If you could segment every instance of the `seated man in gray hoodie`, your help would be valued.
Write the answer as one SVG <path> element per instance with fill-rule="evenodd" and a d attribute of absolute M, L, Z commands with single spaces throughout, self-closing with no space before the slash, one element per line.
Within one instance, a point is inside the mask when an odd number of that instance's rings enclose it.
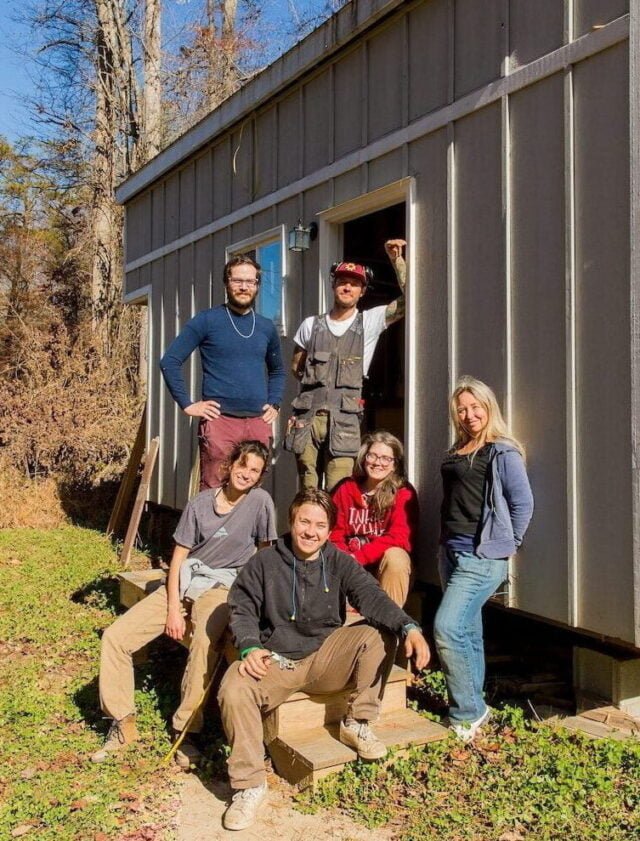
<path fill-rule="evenodd" d="M 262 715 L 276 708 L 295 692 L 330 693 L 351 689 L 348 712 L 340 727 L 340 740 L 368 760 L 380 759 L 386 755 L 386 747 L 376 736 L 368 723 L 376 718 L 391 661 L 392 637 L 403 637 L 406 656 L 415 658 L 415 667 L 422 670 L 429 661 L 429 648 L 417 624 L 381 590 L 376 580 L 350 557 L 326 541 L 335 522 L 336 509 L 329 495 L 320 489 L 308 488 L 297 493 L 289 509 L 290 532 L 271 547 L 259 551 L 244 567 L 229 592 L 230 625 L 241 659 L 229 668 L 218 695 L 224 728 L 231 747 L 228 763 L 230 782 L 236 792 L 223 820 L 226 829 L 241 830 L 251 825 L 266 795 Z M 376 627 L 363 623 L 344 627 L 347 599 L 367 621 L 375 622 Z"/>

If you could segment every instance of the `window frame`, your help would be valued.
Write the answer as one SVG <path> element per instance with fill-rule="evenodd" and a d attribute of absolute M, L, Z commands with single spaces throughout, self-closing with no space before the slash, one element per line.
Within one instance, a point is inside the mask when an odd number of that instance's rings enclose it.
<path fill-rule="evenodd" d="M 248 238 L 232 243 L 225 248 L 225 263 L 235 254 L 257 251 L 259 247 L 280 242 L 281 274 L 282 279 L 281 290 L 281 317 L 280 321 L 273 321 L 279 336 L 286 336 L 288 331 L 287 293 L 288 279 L 288 259 L 287 234 L 285 225 L 281 224 Z M 260 313 L 256 306 L 256 312 Z"/>

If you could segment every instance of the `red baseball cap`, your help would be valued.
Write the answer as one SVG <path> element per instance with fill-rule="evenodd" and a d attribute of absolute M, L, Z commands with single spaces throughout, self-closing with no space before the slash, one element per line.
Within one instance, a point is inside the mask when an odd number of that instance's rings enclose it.
<path fill-rule="evenodd" d="M 333 271 L 333 277 L 344 276 L 352 277 L 361 281 L 364 287 L 368 284 L 367 270 L 363 265 L 350 262 L 339 262 Z"/>

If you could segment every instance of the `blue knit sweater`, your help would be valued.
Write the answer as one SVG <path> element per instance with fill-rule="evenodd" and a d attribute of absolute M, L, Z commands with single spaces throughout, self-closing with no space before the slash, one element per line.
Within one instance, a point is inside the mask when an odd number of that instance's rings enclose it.
<path fill-rule="evenodd" d="M 266 403 L 281 405 L 286 375 L 282 359 L 279 337 L 272 322 L 263 316 L 255 314 L 255 329 L 250 337 L 253 324 L 252 313 L 240 316 L 223 305 L 200 312 L 188 322 L 166 351 L 159 364 L 169 391 L 182 409 L 194 402 L 187 392 L 181 370 L 182 364 L 197 347 L 200 351 L 202 370 L 202 399 L 219 401 L 223 414 L 236 414 L 242 416 L 260 416 Z M 232 327 L 231 319 L 239 332 Z"/>

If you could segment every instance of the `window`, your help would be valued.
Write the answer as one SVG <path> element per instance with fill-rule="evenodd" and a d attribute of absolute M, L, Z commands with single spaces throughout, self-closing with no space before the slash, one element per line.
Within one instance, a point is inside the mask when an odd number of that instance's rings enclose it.
<path fill-rule="evenodd" d="M 226 251 L 226 260 L 236 254 L 245 254 L 253 258 L 261 265 L 262 271 L 261 282 L 256 304 L 256 312 L 273 321 L 280 335 L 286 335 L 286 312 L 285 287 L 286 265 L 285 231 L 283 225 L 262 234 L 232 245 Z"/>

